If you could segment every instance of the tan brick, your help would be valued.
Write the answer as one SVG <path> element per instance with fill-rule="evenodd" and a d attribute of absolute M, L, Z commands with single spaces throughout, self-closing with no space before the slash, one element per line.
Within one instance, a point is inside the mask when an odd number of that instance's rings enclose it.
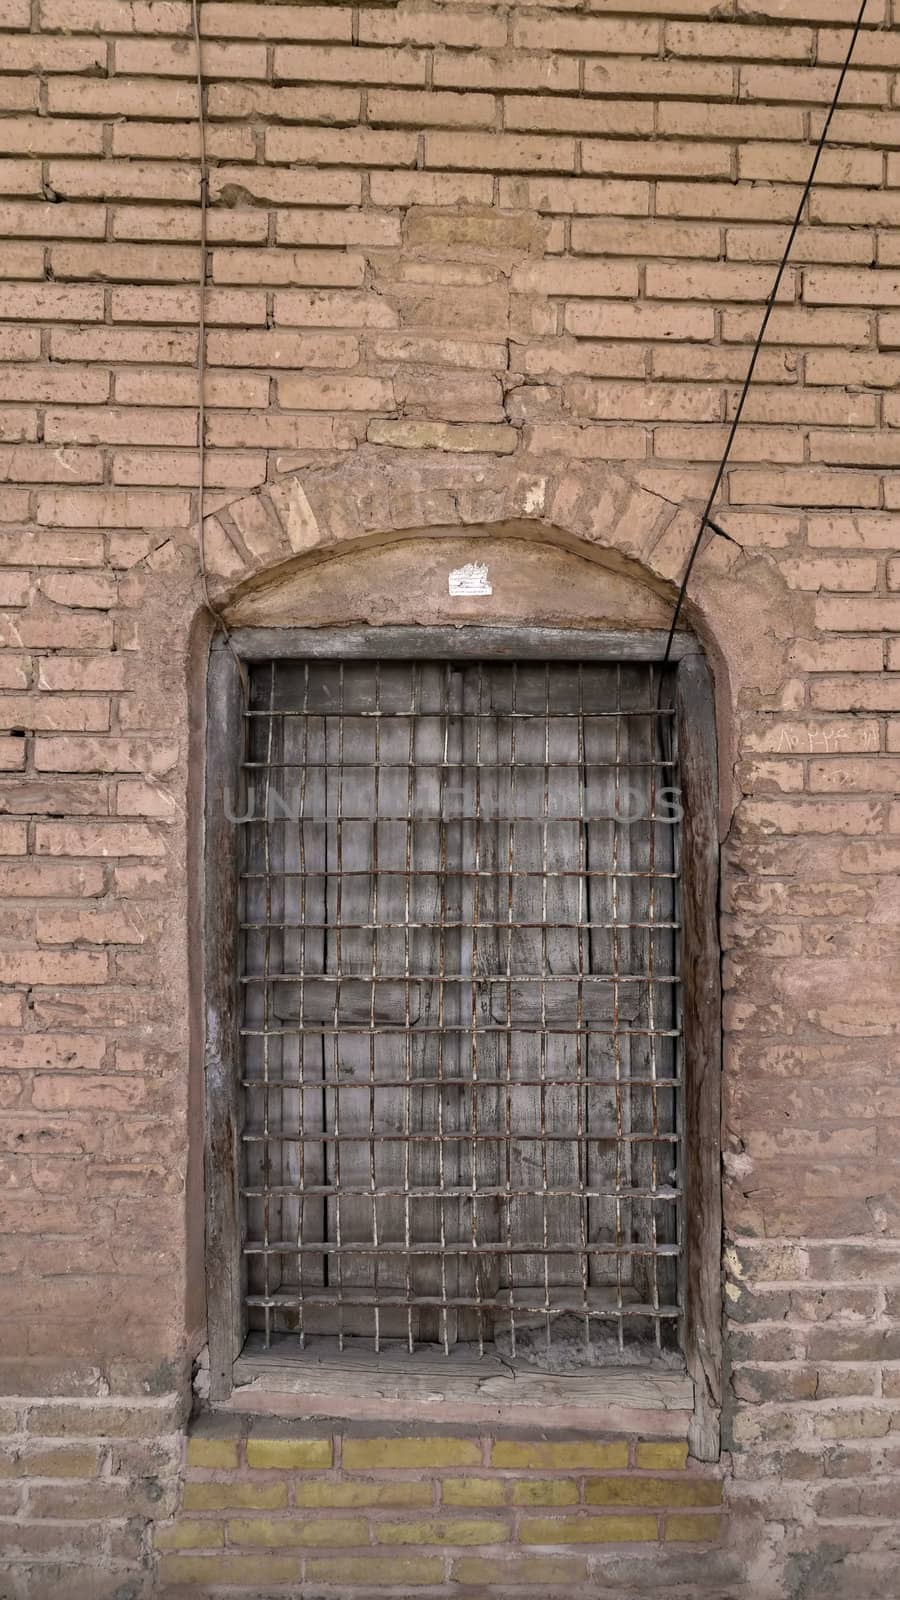
<path fill-rule="evenodd" d="M 556 16 L 550 17 L 516 17 L 513 26 L 512 43 L 517 47 L 584 53 L 656 55 L 661 32 L 656 22 L 630 19 L 572 18 Z"/>
<path fill-rule="evenodd" d="M 362 1518 L 351 1519 L 335 1517 L 312 1519 L 292 1515 L 282 1518 L 231 1518 L 227 1524 L 228 1544 L 243 1545 L 257 1545 L 273 1548 L 299 1545 L 320 1548 L 331 1546 L 356 1546 L 368 1543 L 369 1524 Z"/>
<path fill-rule="evenodd" d="M 246 1451 L 248 1467 L 260 1469 L 295 1469 L 328 1468 L 332 1465 L 333 1448 L 331 1440 L 318 1438 L 303 1439 L 251 1437 L 247 1442 Z"/>
<path fill-rule="evenodd" d="M 19 1457 L 19 1466 L 28 1478 L 68 1479 L 89 1479 L 99 1475 L 101 1459 L 98 1449 L 75 1446 L 52 1448 L 29 1448 Z"/>
<path fill-rule="evenodd" d="M 493 1443 L 490 1463 L 497 1468 L 519 1468 L 529 1470 L 551 1469 L 572 1470 L 578 1468 L 597 1470 L 626 1467 L 628 1463 L 628 1444 L 624 1441 L 600 1442 L 578 1440 L 554 1442 L 524 1442 L 499 1440 Z"/>
<path fill-rule="evenodd" d="M 433 80 L 436 86 L 472 90 L 482 89 L 498 92 L 506 90 L 536 90 L 547 94 L 577 90 L 579 85 L 578 62 L 555 53 L 541 54 L 519 50 L 514 53 L 462 52 L 440 52 L 435 55 L 433 67 Z"/>
<path fill-rule="evenodd" d="M 384 1468 L 411 1470 L 418 1468 L 429 1470 L 447 1467 L 477 1466 L 481 1464 L 482 1452 L 479 1443 L 472 1439 L 431 1436 L 422 1438 L 345 1438 L 342 1449 L 342 1462 L 345 1471 Z"/>
<path fill-rule="evenodd" d="M 412 1508 L 432 1505 L 435 1498 L 431 1479 L 417 1480 L 400 1479 L 384 1482 L 357 1480 L 335 1482 L 325 1478 L 296 1481 L 292 1492 L 294 1504 L 298 1507 L 332 1509 L 378 1506 Z M 445 1500 L 446 1489 L 466 1480 L 446 1479 L 445 1484 Z M 450 1502 L 462 1504 L 477 1503 L 462 1500 Z"/>
<path fill-rule="evenodd" d="M 567 332 L 580 337 L 590 338 L 644 340 L 709 341 L 713 336 L 715 318 L 712 310 L 701 306 L 670 306 L 640 303 L 625 305 L 569 305 L 564 313 Z"/>
<path fill-rule="evenodd" d="M 619 100 L 607 103 L 560 97 L 519 95 L 508 98 L 504 107 L 504 127 L 509 130 L 534 131 L 556 133 L 582 133 L 594 136 L 607 133 L 651 134 L 654 126 L 653 107 L 649 104 Z"/>
<path fill-rule="evenodd" d="M 575 145 L 572 139 L 511 134 L 464 134 L 427 132 L 425 138 L 425 161 L 428 168 L 453 168 L 513 172 L 573 172 L 575 167 Z"/>
<path fill-rule="evenodd" d="M 688 1446 L 684 1441 L 639 1441 L 636 1446 L 635 1462 L 636 1468 L 654 1471 L 680 1469 L 685 1468 L 687 1464 Z"/>
<path fill-rule="evenodd" d="M 599 1478 L 586 1483 L 585 1500 L 588 1505 L 666 1507 L 719 1505 L 722 1497 L 722 1484 L 713 1480 L 703 1480 L 690 1475 L 674 1479 L 645 1477 L 636 1474 L 620 1478 Z"/>
<path fill-rule="evenodd" d="M 512 1504 L 518 1506 L 570 1506 L 578 1503 L 580 1498 L 577 1481 L 559 1478 L 560 1479 L 524 1479 L 512 1484 Z"/>
<path fill-rule="evenodd" d="M 198 1467 L 220 1469 L 235 1469 L 238 1464 L 237 1444 L 234 1440 L 200 1436 L 195 1435 L 187 1440 L 186 1459 L 188 1467 Z"/>
<path fill-rule="evenodd" d="M 34 1070 L 64 1068 L 96 1070 L 102 1066 L 107 1047 L 105 1039 L 82 1035 L 61 1034 L 25 1034 L 15 1038 L 0 1038 L 0 1069 L 6 1071 L 11 1069 Z"/>
<path fill-rule="evenodd" d="M 352 9 L 341 5 L 313 5 L 285 10 L 281 5 L 261 5 L 242 3 L 207 3 L 201 12 L 202 33 L 214 38 L 231 37 L 265 39 L 350 40 L 352 33 Z"/>
<path fill-rule="evenodd" d="M 588 173 L 628 174 L 665 177 L 691 176 L 701 178 L 729 177 L 731 170 L 731 157 L 727 147 L 712 143 L 639 140 L 631 141 L 585 140 L 582 147 L 583 170 Z"/>
<path fill-rule="evenodd" d="M 658 1524 L 655 1516 L 572 1516 L 562 1518 L 524 1518 L 520 1524 L 519 1537 L 522 1544 L 554 1545 L 573 1543 L 624 1543 L 654 1541 L 658 1540 Z"/>
<path fill-rule="evenodd" d="M 465 94 L 436 91 L 419 92 L 410 90 L 371 89 L 367 96 L 367 119 L 373 125 L 452 128 L 457 127 L 492 128 L 496 118 L 496 102 L 491 95 L 470 92 Z"/>
<path fill-rule="evenodd" d="M 371 1526 L 377 1543 L 399 1545 L 440 1545 L 446 1547 L 495 1544 L 503 1542 L 510 1537 L 510 1526 L 505 1520 L 484 1518 L 476 1519 L 449 1516 L 399 1522 L 377 1521 Z"/>
<path fill-rule="evenodd" d="M 54 191 L 65 197 L 146 200 L 191 201 L 198 197 L 198 180 L 196 171 L 176 163 L 131 161 L 89 162 L 70 160 L 52 160 L 49 169 L 50 184 Z"/>
<path fill-rule="evenodd" d="M 398 167 L 415 165 L 418 139 L 414 133 L 377 131 L 364 128 L 333 130 L 286 128 L 275 127 L 268 130 L 265 137 L 266 160 L 272 162 L 285 162 L 327 166 Z"/>
<path fill-rule="evenodd" d="M 360 41 L 365 44 L 416 45 L 446 45 L 452 47 L 464 47 L 469 50 L 502 46 L 506 43 L 507 32 L 505 18 L 473 14 L 457 17 L 435 6 L 411 11 L 391 12 L 365 12 L 360 19 Z"/>
<path fill-rule="evenodd" d="M 210 1520 L 193 1520 L 181 1519 L 169 1525 L 157 1526 L 154 1531 L 154 1545 L 157 1550 L 168 1551 L 203 1549 L 213 1549 L 224 1544 L 224 1525 Z"/>
<path fill-rule="evenodd" d="M 879 504 L 880 488 L 876 475 L 823 468 L 818 471 L 811 469 L 797 470 L 784 474 L 752 469 L 737 469 L 730 474 L 730 491 L 733 502 L 738 505 L 751 504 L 797 505 L 819 507 L 834 506 L 873 507 Z"/>
<path fill-rule="evenodd" d="M 508 1503 L 509 1490 L 513 1486 L 497 1476 L 477 1478 L 449 1477 L 442 1480 L 441 1497 L 443 1505 L 468 1507 L 477 1506 L 503 1506 Z"/>
<path fill-rule="evenodd" d="M 265 1510 L 277 1510 L 287 1508 L 287 1483 L 283 1481 L 249 1483 L 235 1480 L 211 1481 L 196 1481 L 190 1480 L 185 1483 L 183 1491 L 183 1507 L 185 1511 L 212 1511 L 230 1509 Z M 201 1443 L 211 1444 L 219 1442 L 194 1440 L 195 1445 Z"/>
<path fill-rule="evenodd" d="M 159 1564 L 159 1574 L 161 1582 L 175 1584 L 213 1584 L 254 1586 L 265 1582 L 280 1583 L 299 1582 L 302 1565 L 298 1557 L 257 1554 L 250 1556 L 227 1553 L 214 1556 L 164 1554 Z"/>
<path fill-rule="evenodd" d="M 444 1562 L 440 1557 L 417 1556 L 413 1559 L 397 1558 L 386 1558 L 378 1554 L 367 1554 L 363 1557 L 319 1557 L 306 1558 L 305 1569 L 307 1581 L 340 1586 L 349 1584 L 382 1587 L 401 1585 L 405 1587 L 422 1587 L 443 1582 Z"/>
<path fill-rule="evenodd" d="M 349 336 L 330 334 L 309 335 L 270 331 L 249 333 L 213 332 L 208 337 L 209 361 L 215 365 L 302 368 L 306 367 L 345 368 L 355 366 L 359 355 L 358 340 Z"/>

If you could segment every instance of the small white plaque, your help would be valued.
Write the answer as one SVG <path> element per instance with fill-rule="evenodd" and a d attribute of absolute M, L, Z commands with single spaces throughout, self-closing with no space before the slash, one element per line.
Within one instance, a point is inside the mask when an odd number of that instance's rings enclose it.
<path fill-rule="evenodd" d="M 473 596 L 492 596 L 492 588 L 489 578 L 487 564 L 472 562 L 450 572 L 448 582 L 449 595 L 454 597 Z"/>

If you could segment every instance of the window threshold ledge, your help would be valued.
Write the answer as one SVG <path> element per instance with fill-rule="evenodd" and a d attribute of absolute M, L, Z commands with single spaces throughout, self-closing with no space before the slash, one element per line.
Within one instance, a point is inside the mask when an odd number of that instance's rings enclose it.
<path fill-rule="evenodd" d="M 216 1411 L 303 1418 L 332 1418 L 380 1422 L 494 1424 L 685 1437 L 694 1407 L 694 1383 L 684 1371 L 647 1366 L 592 1368 L 558 1374 L 460 1350 L 446 1356 L 440 1351 L 333 1352 L 283 1341 L 268 1351 L 252 1336 L 234 1366 L 234 1388 L 229 1398 L 216 1404 Z"/>

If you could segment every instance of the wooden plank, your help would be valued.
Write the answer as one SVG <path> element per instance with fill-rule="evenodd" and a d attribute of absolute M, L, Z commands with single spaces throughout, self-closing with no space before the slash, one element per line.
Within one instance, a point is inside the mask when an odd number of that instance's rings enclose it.
<path fill-rule="evenodd" d="M 683 810 L 682 881 L 682 938 L 684 1093 L 685 1358 L 696 1389 L 696 1407 L 690 1435 L 691 1453 L 703 1460 L 717 1460 L 720 1446 L 722 1347 L 722 1218 L 720 1152 L 721 1084 L 721 987 L 718 918 L 719 867 L 716 740 L 713 692 L 710 674 L 701 657 L 691 657 L 680 664 L 676 679 L 677 737 Z"/>
<path fill-rule="evenodd" d="M 240 1243 L 239 1182 L 240 1151 L 239 1100 L 239 1013 L 237 985 L 238 915 L 237 831 L 227 812 L 241 812 L 238 794 L 242 732 L 242 690 L 236 662 L 229 651 L 214 651 L 210 658 L 207 688 L 207 755 L 204 866 L 204 935 L 206 1254 L 207 1308 L 211 1400 L 222 1400 L 231 1393 L 233 1364 L 245 1334 L 244 1277 Z"/>
<path fill-rule="evenodd" d="M 287 1338 L 275 1350 L 263 1351 L 259 1336 L 253 1334 L 235 1368 L 235 1383 L 245 1385 L 260 1381 L 270 1390 L 314 1397 L 330 1391 L 347 1397 L 420 1400 L 431 1408 L 445 1401 L 588 1408 L 609 1405 L 639 1410 L 685 1411 L 693 1404 L 693 1385 L 686 1373 L 645 1367 L 589 1370 L 572 1375 L 551 1375 L 520 1364 L 511 1369 L 509 1363 L 487 1354 L 476 1359 L 461 1345 L 447 1357 L 440 1351 L 409 1354 L 405 1348 L 384 1348 L 380 1354 L 348 1348 L 339 1356 L 334 1353 L 334 1341 L 308 1341 L 304 1350 Z"/>
<path fill-rule="evenodd" d="M 446 658 L 475 660 L 529 658 L 535 660 L 558 659 L 604 661 L 662 661 L 668 634 L 663 630 L 602 631 L 573 629 L 478 626 L 451 627 L 257 628 L 236 629 L 231 638 L 237 652 L 247 660 L 276 660 L 301 657 L 356 658 Z M 700 650 L 697 641 L 690 635 L 675 634 L 670 658 L 677 661 Z"/>

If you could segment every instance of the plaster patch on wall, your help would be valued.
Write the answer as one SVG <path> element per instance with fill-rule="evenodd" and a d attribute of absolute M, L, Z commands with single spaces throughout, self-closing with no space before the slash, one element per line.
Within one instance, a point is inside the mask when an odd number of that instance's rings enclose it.
<path fill-rule="evenodd" d="M 473 562 L 450 571 L 448 581 L 449 596 L 492 596 L 492 588 L 489 578 L 487 565 L 483 563 Z"/>

